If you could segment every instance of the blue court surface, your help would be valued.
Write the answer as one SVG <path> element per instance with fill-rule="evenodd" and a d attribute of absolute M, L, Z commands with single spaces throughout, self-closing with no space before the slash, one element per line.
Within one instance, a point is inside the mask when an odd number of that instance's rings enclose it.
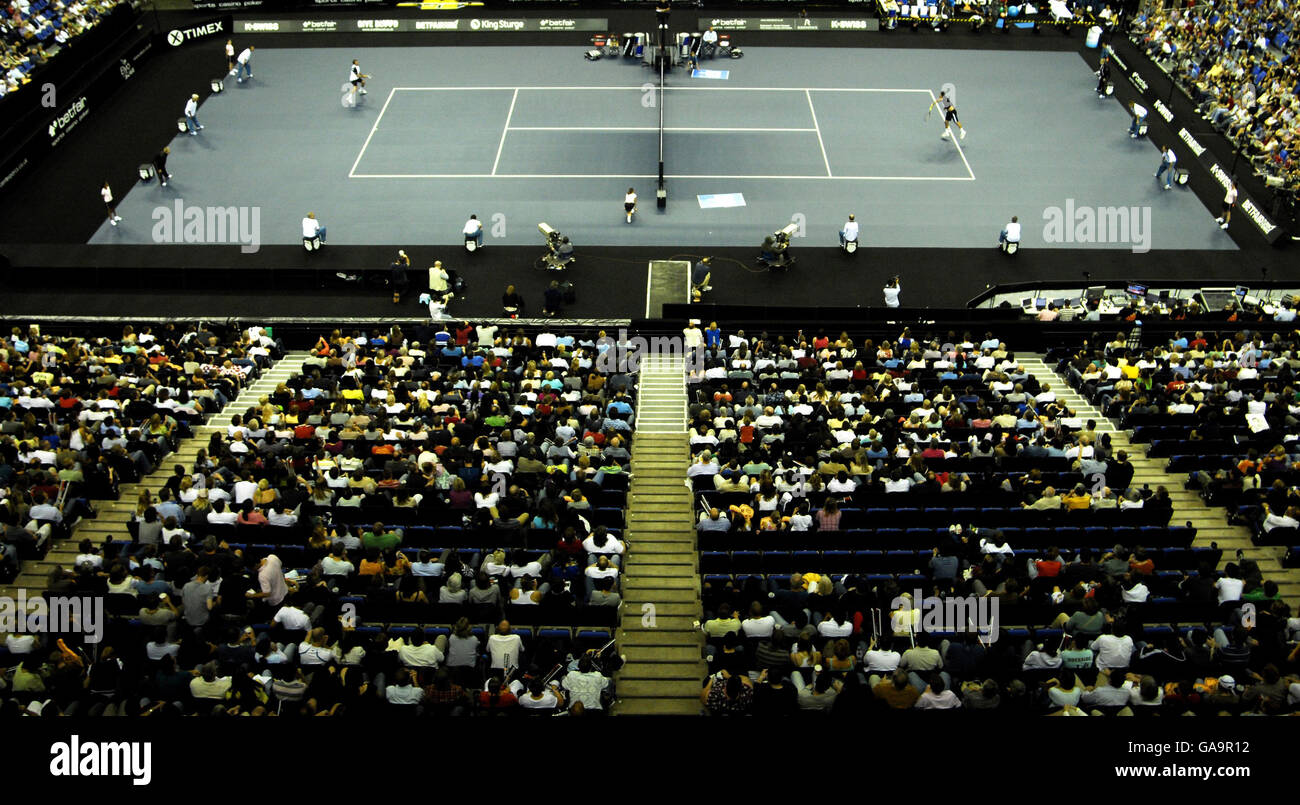
<path fill-rule="evenodd" d="M 727 70 L 727 79 L 691 78 L 683 68 L 671 73 L 661 96 L 657 74 L 620 58 L 586 63 L 572 48 L 258 49 L 255 79 L 207 99 L 199 115 L 206 128 L 197 138 L 179 134 L 173 143 L 171 186 L 137 185 L 119 204 L 122 226 L 101 226 L 92 243 L 151 243 L 154 210 L 162 207 L 259 208 L 263 243 L 296 244 L 305 212 L 315 211 L 335 244 L 458 244 L 463 221 L 473 212 L 488 224 L 488 245 L 537 245 L 536 224 L 544 220 L 582 244 L 662 246 L 753 246 L 772 230 L 796 219 L 809 243 L 832 243 L 849 212 L 861 220 L 864 241 L 876 246 L 980 247 L 993 245 L 1002 224 L 1015 214 L 1023 221 L 1025 246 L 1118 249 L 1235 249 L 1202 204 L 1185 190 L 1163 191 L 1151 176 L 1160 158 L 1153 143 L 1126 137 L 1127 115 L 1117 102 L 1096 100 L 1090 70 L 1076 53 L 750 48 L 744 60 L 701 64 L 701 70 Z M 1122 209 L 1130 226 L 1101 235 L 1073 229 L 1066 243 L 1058 220 L 1066 209 L 1104 216 Z M 926 110 L 944 86 L 954 95 L 968 137 L 943 139 L 941 115 Z M 374 77 L 356 109 L 340 104 L 340 84 L 353 57 Z M 665 211 L 654 208 L 662 112 L 668 201 Z M 630 226 L 622 215 L 622 199 L 629 185 L 641 196 L 640 214 Z M 742 194 L 744 206 L 700 201 Z"/>

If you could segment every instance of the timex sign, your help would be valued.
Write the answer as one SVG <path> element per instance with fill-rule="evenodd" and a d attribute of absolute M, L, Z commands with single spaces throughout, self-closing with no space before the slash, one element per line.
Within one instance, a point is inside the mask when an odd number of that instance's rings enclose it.
<path fill-rule="evenodd" d="M 178 47 L 195 41 L 213 36 L 227 34 L 230 30 L 231 17 L 215 18 L 199 24 L 182 28 L 171 29 L 166 35 L 166 40 L 169 46 Z"/>

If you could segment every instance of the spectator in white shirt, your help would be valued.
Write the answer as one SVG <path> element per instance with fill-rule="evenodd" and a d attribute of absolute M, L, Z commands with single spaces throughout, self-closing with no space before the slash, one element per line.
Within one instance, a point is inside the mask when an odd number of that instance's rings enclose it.
<path fill-rule="evenodd" d="M 1223 604 L 1240 600 L 1244 586 L 1244 581 L 1236 577 L 1232 571 L 1226 571 L 1224 576 L 1218 579 L 1214 585 L 1218 598 L 1218 603 Z"/>
<path fill-rule="evenodd" d="M 854 214 L 850 214 L 847 221 L 840 232 L 840 243 L 844 244 L 848 242 L 857 242 L 859 234 L 859 226 Z"/>
<path fill-rule="evenodd" d="M 1109 669 L 1125 669 L 1129 667 L 1134 646 L 1133 637 L 1126 635 L 1120 637 L 1112 633 L 1110 624 L 1105 624 L 1105 632 L 1094 640 L 1088 647 L 1095 652 L 1095 663 L 1098 670 Z"/>
<path fill-rule="evenodd" d="M 448 639 L 446 635 L 439 635 L 435 642 L 431 643 L 427 641 L 426 634 L 422 628 L 417 628 L 410 638 L 398 651 L 399 658 L 403 665 L 410 667 L 420 667 L 435 668 L 445 661 L 446 649 Z"/>
<path fill-rule="evenodd" d="M 211 524 L 235 524 L 239 516 L 235 512 L 226 510 L 225 500 L 217 500 L 212 503 L 212 509 L 207 516 L 207 521 Z"/>
<path fill-rule="evenodd" d="M 326 245 L 327 230 L 325 225 L 316 218 L 314 212 L 309 212 L 302 222 L 303 236 L 304 240 L 309 240 L 318 237 L 321 245 Z"/>
<path fill-rule="evenodd" d="M 287 604 L 280 608 L 272 618 L 272 623 L 277 624 L 289 631 L 309 631 L 312 625 L 310 616 L 303 610 L 295 606 Z"/>
<path fill-rule="evenodd" d="M 1267 503 L 1262 503 L 1261 508 L 1264 515 L 1262 527 L 1266 534 L 1276 528 L 1300 528 L 1300 510 L 1296 507 L 1289 507 L 1283 515 L 1279 515 L 1271 511 Z"/>
<path fill-rule="evenodd" d="M 1013 216 L 1010 222 L 1005 225 L 1000 234 L 999 240 L 999 244 L 1008 243 L 1019 243 L 1021 239 L 1021 226 L 1018 221 L 1018 216 Z"/>
<path fill-rule="evenodd" d="M 512 633 L 509 621 L 502 620 L 498 625 L 495 633 L 488 638 L 487 645 L 491 669 L 496 670 L 520 667 L 523 650 L 522 639 L 516 634 Z"/>
<path fill-rule="evenodd" d="M 463 229 L 463 233 L 467 241 L 473 239 L 476 243 L 476 248 L 482 249 L 484 237 L 482 223 L 478 220 L 476 215 L 471 215 Z"/>

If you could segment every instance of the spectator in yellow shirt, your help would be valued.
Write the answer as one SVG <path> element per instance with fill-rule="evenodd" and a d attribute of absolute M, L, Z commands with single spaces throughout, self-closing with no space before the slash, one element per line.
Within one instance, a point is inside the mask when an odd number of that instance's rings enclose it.
<path fill-rule="evenodd" d="M 1073 490 L 1062 497 L 1062 502 L 1066 510 L 1086 510 L 1090 508 L 1092 499 L 1082 484 L 1077 484 Z"/>

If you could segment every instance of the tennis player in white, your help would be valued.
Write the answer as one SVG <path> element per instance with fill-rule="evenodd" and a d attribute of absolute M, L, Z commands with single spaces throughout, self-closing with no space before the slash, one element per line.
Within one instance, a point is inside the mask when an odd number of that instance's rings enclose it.
<path fill-rule="evenodd" d="M 1224 230 L 1228 230 L 1232 210 L 1237 201 L 1238 193 L 1237 184 L 1235 178 L 1231 178 L 1225 194 L 1223 210 L 1221 216 L 1217 217 L 1216 222 L 1220 223 L 1220 228 Z"/>
<path fill-rule="evenodd" d="M 365 79 L 371 77 L 367 74 L 361 73 L 359 66 L 358 60 L 354 59 L 350 69 L 350 76 L 349 80 L 354 95 L 361 94 L 368 94 L 365 88 Z"/>
<path fill-rule="evenodd" d="M 106 206 L 107 211 L 108 221 L 111 225 L 115 226 L 123 219 L 116 214 L 113 194 L 109 184 L 106 180 L 101 189 L 101 196 Z"/>
<path fill-rule="evenodd" d="M 633 188 L 629 186 L 624 202 L 626 218 L 627 223 L 631 223 L 636 210 L 637 196 Z"/>

